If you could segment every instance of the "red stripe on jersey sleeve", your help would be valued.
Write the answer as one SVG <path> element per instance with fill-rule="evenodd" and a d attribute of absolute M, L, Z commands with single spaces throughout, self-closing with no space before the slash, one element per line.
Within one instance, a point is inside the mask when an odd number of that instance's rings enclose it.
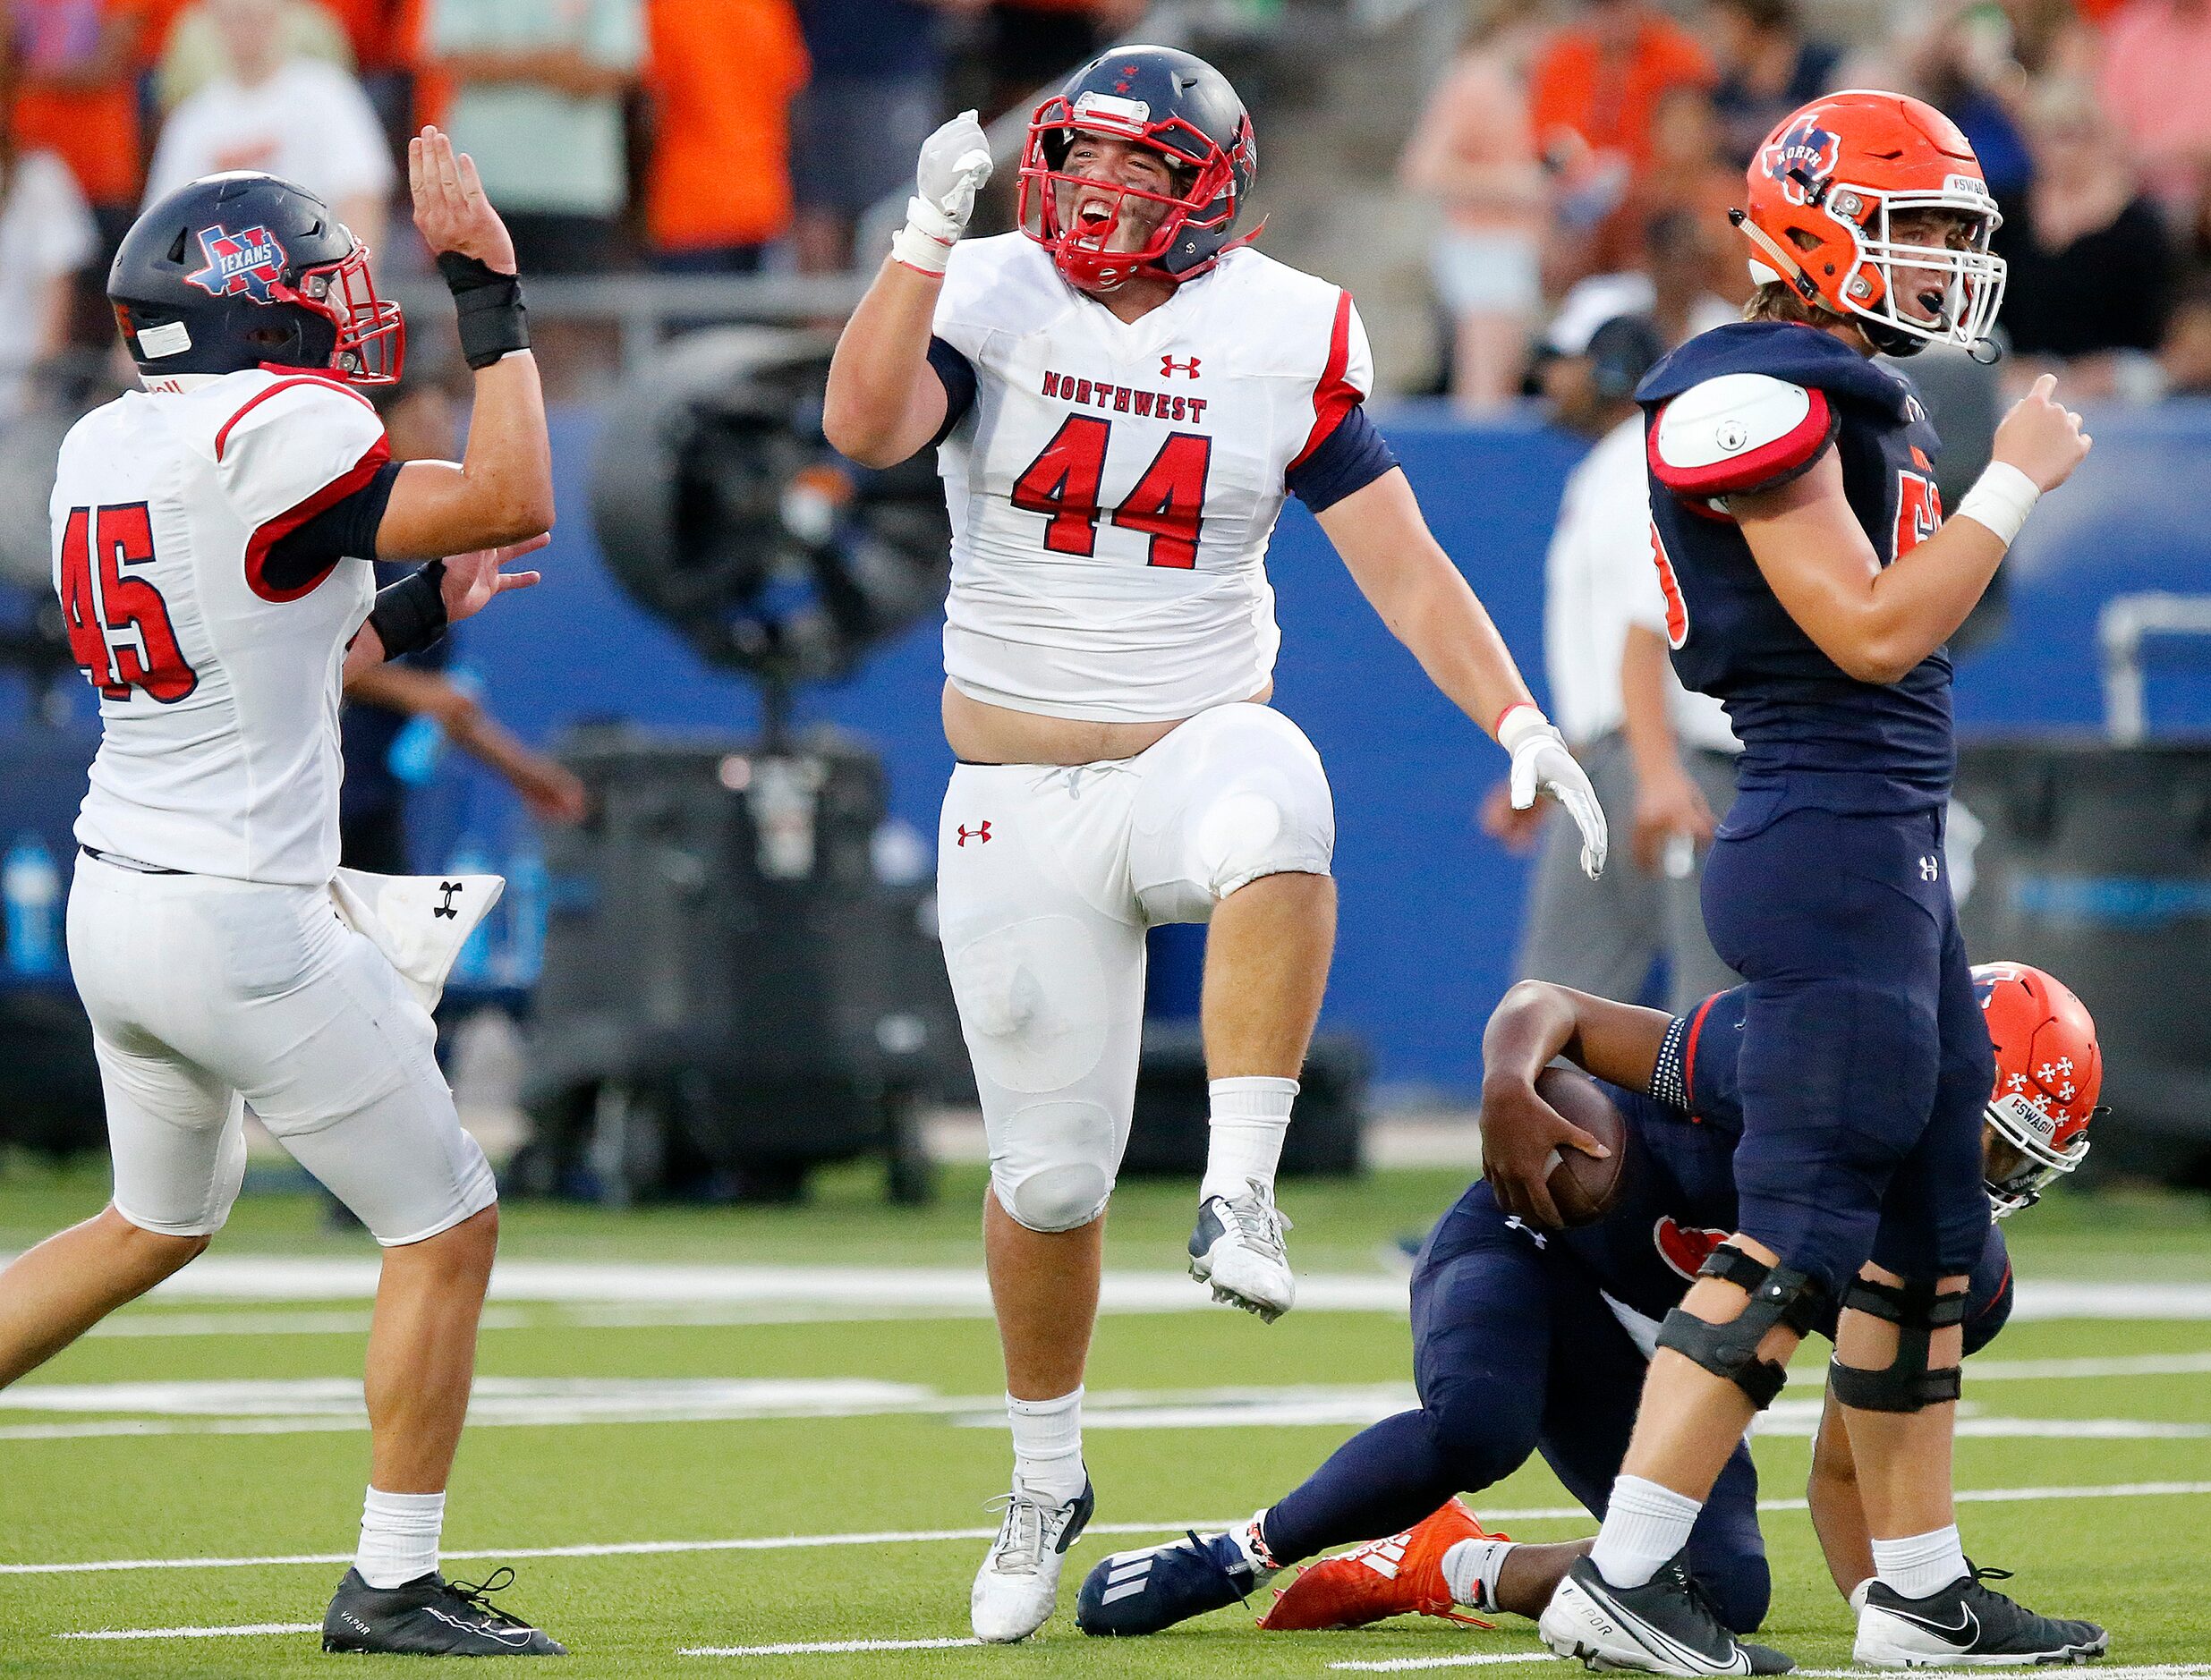
<path fill-rule="evenodd" d="M 1352 300 L 1348 292 L 1340 290 L 1331 330 L 1331 345 L 1327 361 L 1314 391 L 1314 422 L 1302 447 L 1288 465 L 1293 469 L 1300 465 L 1331 435 L 1347 412 L 1362 400 L 1359 392 L 1345 379 L 1349 352 Z"/>
<path fill-rule="evenodd" d="M 216 435 L 214 446 L 217 462 L 222 462 L 227 439 L 233 429 L 258 405 L 285 390 L 302 386 L 313 386 L 342 393 L 358 402 L 374 412 L 374 403 L 342 381 L 309 374 L 280 379 L 252 397 L 225 423 Z"/>
<path fill-rule="evenodd" d="M 1824 393 L 1816 387 L 1807 389 L 1808 405 L 1805 418 L 1781 437 L 1746 453 L 1696 468 L 1671 465 L 1662 460 L 1657 439 L 1666 410 L 1663 404 L 1654 416 L 1646 435 L 1647 460 L 1653 475 L 1669 488 L 1686 497 L 1703 497 L 1756 490 L 1808 465 L 1823 451 L 1833 436 L 1836 420 Z"/>
<path fill-rule="evenodd" d="M 249 540 L 244 557 L 245 578 L 256 596 L 276 604 L 301 599 L 313 591 L 335 570 L 336 557 L 301 585 L 289 589 L 276 589 L 266 580 L 265 569 L 271 547 L 282 538 L 365 486 L 390 458 L 387 440 L 380 436 L 355 465 L 298 505 L 259 527 Z"/>
<path fill-rule="evenodd" d="M 1695 1080 L 1695 1065 L 1697 1048 L 1705 1021 L 1717 997 L 1716 994 L 1706 998 L 1695 1012 L 1684 1048 L 1682 1075 L 1683 1094 L 1689 1107 L 1693 1122 L 1702 1124 L 1701 1116 L 1696 1115 Z"/>

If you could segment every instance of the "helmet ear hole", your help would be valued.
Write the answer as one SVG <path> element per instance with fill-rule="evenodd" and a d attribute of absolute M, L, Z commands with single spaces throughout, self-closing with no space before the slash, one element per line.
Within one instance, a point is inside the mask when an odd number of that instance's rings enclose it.
<path fill-rule="evenodd" d="M 166 254 L 166 259 L 170 264 L 180 266 L 185 261 L 187 247 L 188 229 L 180 228 Z"/>

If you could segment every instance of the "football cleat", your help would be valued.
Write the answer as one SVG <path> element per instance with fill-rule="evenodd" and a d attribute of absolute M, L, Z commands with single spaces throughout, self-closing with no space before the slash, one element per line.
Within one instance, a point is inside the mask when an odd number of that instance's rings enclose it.
<path fill-rule="evenodd" d="M 1876 1579 L 1869 1584 L 1858 1619 L 1853 1654 L 1858 1663 L 1883 1667 L 2026 1666 L 2087 1662 L 2105 1654 L 2109 1633 L 2093 1623 L 2042 1616 L 1980 1583 L 1988 1579 L 2009 1579 L 2009 1571 L 1969 1568 L 1969 1572 L 1927 1598 L 1907 1599 Z"/>
<path fill-rule="evenodd" d="M 1538 1620 L 1538 1632 L 1544 1642 L 1559 1656 L 1579 1659 L 1591 1670 L 1628 1670 L 1678 1676 L 1777 1675 L 1790 1671 L 1794 1662 L 1780 1651 L 1739 1641 L 1722 1621 L 1678 1556 L 1643 1586 L 1621 1590 L 1608 1583 L 1586 1556 L 1576 1560 Z"/>
<path fill-rule="evenodd" d="M 1274 1572 L 1258 1570 L 1230 1532 L 1203 1539 L 1192 1531 L 1181 1540 L 1159 1547 L 1116 1554 L 1098 1564 L 1085 1578 L 1078 1598 L 1076 1625 L 1086 1635 L 1132 1636 L 1156 1633 L 1190 1618 L 1237 1603 L 1271 1578 Z"/>
<path fill-rule="evenodd" d="M 1231 1197 L 1211 1196 L 1203 1199 L 1188 1246 L 1191 1276 L 1210 1285 L 1216 1302 L 1241 1307 L 1271 1324 L 1294 1305 L 1297 1286 L 1287 1260 L 1283 1234 L 1292 1224 L 1275 1206 L 1271 1190 L 1257 1180 L 1247 1180 L 1248 1192 Z"/>
<path fill-rule="evenodd" d="M 1470 1509 L 1456 1497 L 1414 1528 L 1304 1567 L 1288 1588 L 1278 1590 L 1274 1605 L 1257 1624 L 1268 1632 L 1356 1628 L 1398 1615 L 1417 1613 L 1486 1629 L 1495 1625 L 1460 1612 L 1442 1575 L 1442 1558 L 1450 1547 L 1466 1539 L 1509 1539 L 1503 1535 L 1487 1536 Z M 1484 1602 L 1473 1608 L 1493 1611 L 1497 1607 Z"/>
<path fill-rule="evenodd" d="M 449 1582 L 435 1571 L 391 1589 L 372 1588 L 356 1570 L 348 1569 L 330 1603 L 323 1623 L 322 1648 L 326 1652 L 461 1656 L 566 1656 L 566 1648 L 533 1626 L 489 1602 L 490 1595 L 513 1583 L 513 1569 L 502 1567 L 481 1583 Z"/>
<path fill-rule="evenodd" d="M 1094 1509 L 1094 1492 L 1088 1480 L 1074 1500 L 1054 1503 L 1030 1492 L 1017 1477 L 1006 1500 L 1002 1527 L 974 1582 L 971 1592 L 971 1625 L 976 1638 L 987 1643 L 1014 1642 L 1033 1634 L 1049 1619 L 1054 1608 L 1064 1556 L 1089 1522 Z"/>

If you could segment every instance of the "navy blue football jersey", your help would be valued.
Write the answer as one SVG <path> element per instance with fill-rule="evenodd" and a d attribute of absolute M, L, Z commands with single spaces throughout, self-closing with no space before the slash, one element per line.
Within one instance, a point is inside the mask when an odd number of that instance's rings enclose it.
<path fill-rule="evenodd" d="M 1767 585 L 1721 492 L 1769 488 L 1812 468 L 1829 446 L 1838 450 L 1848 501 L 1884 566 L 1938 529 L 1942 514 L 1930 458 L 1940 444 L 1910 384 L 1819 329 L 1784 322 L 1724 325 L 1687 342 L 1652 369 L 1637 391 L 1650 436 L 1654 554 L 1667 598 L 1673 664 L 1685 686 L 1722 699 L 1744 749 L 1737 771 L 1741 793 L 1780 789 L 1790 802 L 1849 812 L 1913 810 L 1944 802 L 1954 770 L 1949 656 L 1940 649 L 1895 684 L 1871 684 L 1848 676 L 1799 628 Z M 1722 437 L 1742 454 L 1697 471 L 1668 471 L 1657 454 L 1657 428 L 1668 403 L 1709 379 L 1741 374 L 1765 375 L 1811 393 L 1811 408 L 1797 432 L 1760 448 Z"/>
<path fill-rule="evenodd" d="M 1748 990 L 1739 987 L 1714 996 L 1669 1026 L 1647 1095 L 1603 1083 L 1603 1087 L 1627 1121 L 1628 1155 L 1620 1200 L 1603 1219 L 1579 1229 L 1549 1235 L 1616 1301 L 1654 1320 L 1678 1303 L 1709 1252 L 1735 1230 L 1738 1210 L 1732 1175 L 1733 1153 L 1743 1130 L 1737 1073 Z M 2012 1291 L 2008 1253 L 2000 1232 L 1992 1222 L 1981 1259 L 1971 1276 L 1965 1347 L 1970 1353 L 1994 1337 L 2010 1314 Z M 1816 1328 L 1832 1337 L 1838 1307 L 1830 1302 Z"/>

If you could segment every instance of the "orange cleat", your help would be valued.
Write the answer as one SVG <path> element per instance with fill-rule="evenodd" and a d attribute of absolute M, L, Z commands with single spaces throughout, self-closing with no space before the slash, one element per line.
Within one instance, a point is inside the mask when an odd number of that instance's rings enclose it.
<path fill-rule="evenodd" d="M 1303 1567 L 1288 1587 L 1277 1590 L 1276 1602 L 1256 1625 L 1270 1632 L 1355 1628 L 1407 1612 L 1439 1616 L 1467 1625 L 1490 1629 L 1495 1625 L 1464 1613 L 1454 1603 L 1441 1571 L 1444 1554 L 1454 1543 L 1469 1539 L 1509 1540 L 1509 1536 L 1487 1534 L 1467 1506 L 1456 1497 L 1414 1528 Z"/>

